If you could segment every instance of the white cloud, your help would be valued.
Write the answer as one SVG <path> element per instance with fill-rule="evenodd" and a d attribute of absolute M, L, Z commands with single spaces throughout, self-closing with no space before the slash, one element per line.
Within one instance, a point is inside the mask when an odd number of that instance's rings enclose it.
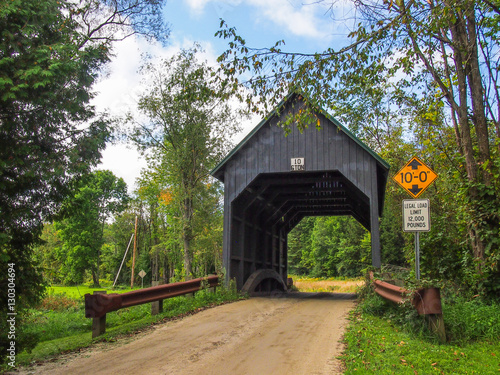
<path fill-rule="evenodd" d="M 142 62 L 141 54 L 148 53 L 155 59 L 172 57 L 182 48 L 192 48 L 194 41 L 186 37 L 181 41 L 173 41 L 167 48 L 157 44 L 149 44 L 137 38 L 131 37 L 117 44 L 114 49 L 114 56 L 106 69 L 106 73 L 95 86 L 97 94 L 93 101 L 98 110 L 114 116 L 123 116 L 128 113 L 138 114 L 137 105 L 139 97 L 144 90 L 141 74 L 139 72 Z M 140 171 L 147 166 L 146 161 L 133 145 L 129 144 L 108 144 L 103 154 L 102 162 L 97 168 L 111 170 L 115 175 L 124 179 L 127 184 L 130 193 L 135 189 L 136 178 L 140 176 Z M 199 54 L 199 61 L 206 61 L 210 64 L 215 64 L 217 55 L 209 42 L 203 45 L 204 52 Z"/>
<path fill-rule="evenodd" d="M 106 73 L 94 87 L 98 94 L 94 99 L 93 103 L 99 111 L 107 113 L 113 116 L 123 116 L 129 113 L 137 113 L 137 103 L 142 90 L 141 82 L 142 78 L 139 72 L 142 61 L 141 54 L 148 53 L 154 56 L 169 56 L 179 49 L 175 46 L 164 48 L 157 44 L 149 44 L 135 37 L 131 37 L 116 44 L 113 51 L 114 56 L 106 68 Z M 111 170 L 115 175 L 124 179 L 127 184 L 130 193 L 135 189 L 135 182 L 142 169 L 146 167 L 146 161 L 131 143 L 124 144 L 108 144 L 103 153 L 102 161 L 98 168 Z"/>
<path fill-rule="evenodd" d="M 308 5 L 298 1 L 276 0 L 272 1 L 266 0 L 248 0 L 248 3 L 258 8 L 258 12 L 264 16 L 268 21 L 272 21 L 277 25 L 286 29 L 286 31 L 294 35 L 298 36 L 314 38 L 323 38 L 329 34 L 331 29 L 331 20 L 324 16 L 326 9 L 319 4 Z"/>
<path fill-rule="evenodd" d="M 192 14 L 198 15 L 202 14 L 205 7 L 211 0 L 186 0 L 186 4 L 187 4 Z"/>
<path fill-rule="evenodd" d="M 224 14 L 229 11 L 248 11 L 245 7 L 255 8 L 253 12 L 248 14 L 248 22 L 261 23 L 270 22 L 284 29 L 284 34 L 289 33 L 296 36 L 315 38 L 324 38 L 330 36 L 334 26 L 331 18 L 325 16 L 330 6 L 328 3 L 324 4 L 319 3 L 307 4 L 300 0 L 188 0 L 187 2 L 192 13 L 199 15 L 203 13 L 208 3 L 211 3 L 220 18 L 224 18 Z"/>
<path fill-rule="evenodd" d="M 106 170 L 110 170 L 118 177 L 122 177 L 127 184 L 129 194 L 138 186 L 135 186 L 136 178 L 139 177 L 141 170 L 146 167 L 146 161 L 136 149 L 132 145 L 119 144 L 107 145 L 103 153 L 102 163 L 99 165 L 98 169 Z"/>

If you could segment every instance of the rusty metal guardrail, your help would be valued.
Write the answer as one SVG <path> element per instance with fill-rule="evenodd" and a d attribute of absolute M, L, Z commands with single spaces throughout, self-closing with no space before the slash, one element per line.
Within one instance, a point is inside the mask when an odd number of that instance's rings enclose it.
<path fill-rule="evenodd" d="M 162 312 L 162 307 L 161 302 L 165 299 L 196 292 L 204 288 L 214 288 L 219 285 L 219 277 L 216 275 L 206 277 L 195 279 L 184 282 L 180 282 L 150 287 L 121 294 L 108 294 L 104 291 L 93 292 L 95 294 L 85 294 L 85 318 L 93 318 L 92 337 L 97 337 L 105 332 L 105 322 L 106 314 L 120 309 L 147 303 L 160 303 L 152 306 L 152 314 Z"/>
<path fill-rule="evenodd" d="M 425 315 L 429 321 L 430 328 L 436 333 L 442 342 L 446 341 L 446 337 L 442 312 L 442 306 L 439 288 L 424 288 L 412 291 L 406 289 L 374 278 L 373 272 L 370 272 L 370 277 L 375 292 L 384 298 L 398 304 L 402 303 L 405 298 L 411 298 L 411 302 L 417 311 L 419 315 Z"/>

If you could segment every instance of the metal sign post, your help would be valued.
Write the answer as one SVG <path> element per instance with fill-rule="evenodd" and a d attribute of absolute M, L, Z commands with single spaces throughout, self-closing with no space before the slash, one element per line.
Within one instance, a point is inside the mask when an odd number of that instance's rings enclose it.
<path fill-rule="evenodd" d="M 414 200 L 403 200 L 402 210 L 403 214 L 403 232 L 415 232 L 415 267 L 416 279 L 420 280 L 420 256 L 419 233 L 422 232 L 426 232 L 430 231 L 430 203 L 428 199 L 418 199 Z"/>
<path fill-rule="evenodd" d="M 411 200 L 403 200 L 403 231 L 408 232 L 415 232 L 415 267 L 416 279 L 420 280 L 420 254 L 419 233 L 423 231 L 430 231 L 430 204 L 428 199 L 415 199 Z M 393 176 L 393 180 L 414 198 L 418 198 L 437 178 L 437 174 L 422 161 L 414 156 L 397 174 Z"/>
<path fill-rule="evenodd" d="M 419 237 L 419 232 L 415 232 L 415 267 L 416 279 L 419 280 L 420 280 L 420 256 Z"/>

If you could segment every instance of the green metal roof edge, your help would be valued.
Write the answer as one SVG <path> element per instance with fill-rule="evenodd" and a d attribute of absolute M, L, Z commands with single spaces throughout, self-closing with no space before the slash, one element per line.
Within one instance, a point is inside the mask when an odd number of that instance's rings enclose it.
<path fill-rule="evenodd" d="M 272 112 L 261 120 L 248 135 L 244 137 L 230 153 L 210 171 L 210 175 L 214 176 L 223 165 L 246 144 L 249 139 L 265 124 L 271 119 L 292 96 L 297 95 L 305 96 L 303 94 L 295 92 L 291 92 L 284 98 L 281 101 Z M 390 164 L 388 163 L 376 153 L 331 115 L 323 109 L 313 105 L 313 109 L 314 109 L 323 115 L 366 151 L 388 170 L 390 169 Z"/>

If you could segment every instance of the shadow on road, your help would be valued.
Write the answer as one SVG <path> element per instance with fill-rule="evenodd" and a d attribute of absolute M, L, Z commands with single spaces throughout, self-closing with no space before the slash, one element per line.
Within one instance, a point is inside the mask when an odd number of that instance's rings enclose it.
<path fill-rule="evenodd" d="M 339 300 L 354 300 L 358 297 L 356 293 L 345 293 L 323 292 L 288 292 L 274 291 L 270 293 L 253 293 L 251 297 L 261 297 L 276 298 L 299 299 L 306 299 Z"/>

